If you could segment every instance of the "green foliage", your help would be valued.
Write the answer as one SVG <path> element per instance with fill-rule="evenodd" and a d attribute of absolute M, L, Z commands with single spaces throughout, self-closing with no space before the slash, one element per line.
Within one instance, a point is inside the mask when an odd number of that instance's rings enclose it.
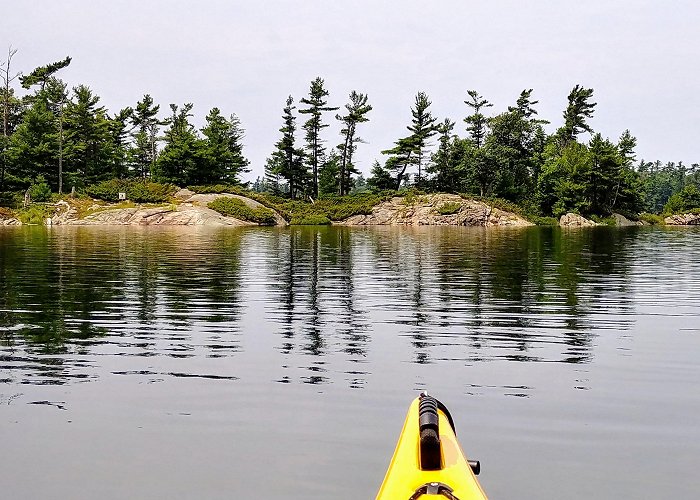
<path fill-rule="evenodd" d="M 700 190 L 693 184 L 688 184 L 681 191 L 671 196 L 664 207 L 664 213 L 669 214 L 687 213 L 694 209 L 700 208 Z"/>
<path fill-rule="evenodd" d="M 575 140 L 578 135 L 585 131 L 592 133 L 593 131 L 585 120 L 592 117 L 596 103 L 590 101 L 593 95 L 593 88 L 586 89 L 577 84 L 568 95 L 568 105 L 563 115 L 565 124 L 559 129 L 558 134 L 563 146 Z"/>
<path fill-rule="evenodd" d="M 591 219 L 595 222 L 600 225 L 611 226 L 615 226 L 617 225 L 616 220 L 614 217 L 603 217 L 596 215 L 590 215 Z"/>
<path fill-rule="evenodd" d="M 339 194 L 344 195 L 349 193 L 352 187 L 352 175 L 358 172 L 353 162 L 353 155 L 357 148 L 357 144 L 364 142 L 356 133 L 358 124 L 370 121 L 366 115 L 373 109 L 368 103 L 368 95 L 354 91 L 349 94 L 349 102 L 345 106 L 347 113 L 344 115 L 337 114 L 336 117 L 341 123 L 341 132 L 342 142 L 337 147 L 339 151 L 340 158 L 338 163 L 339 167 Z"/>
<path fill-rule="evenodd" d="M 151 182 L 144 182 L 134 179 L 129 180 L 125 179 L 114 179 L 102 182 L 86 187 L 85 191 L 88 196 L 98 199 L 111 202 L 115 202 L 119 201 L 119 192 L 125 192 L 128 200 L 140 203 L 159 203 L 168 201 L 177 190 L 177 186 L 170 184 L 163 184 Z"/>
<path fill-rule="evenodd" d="M 47 218 L 52 216 L 54 212 L 54 208 L 50 205 L 38 204 L 33 204 L 25 209 L 21 209 L 17 211 L 16 216 L 23 224 L 38 225 L 43 225 L 46 219 Z"/>
<path fill-rule="evenodd" d="M 461 208 L 461 203 L 455 202 L 447 202 L 438 207 L 437 210 L 440 215 L 451 215 L 457 213 Z"/>
<path fill-rule="evenodd" d="M 282 135 L 275 145 L 275 149 L 267 161 L 266 170 L 266 176 L 276 178 L 275 185 L 279 186 L 279 178 L 286 179 L 291 199 L 301 197 L 307 190 L 310 176 L 305 161 L 305 154 L 303 150 L 296 147 L 296 121 L 294 101 L 290 94 L 283 109 L 283 126 L 278 130 Z"/>
<path fill-rule="evenodd" d="M 538 226 L 558 226 L 559 224 L 558 219 L 551 217 L 533 216 L 529 216 L 528 220 Z"/>
<path fill-rule="evenodd" d="M 242 194 L 238 191 L 242 191 L 240 187 L 232 185 L 226 184 L 215 184 L 213 185 L 199 185 L 187 186 L 187 190 L 188 189 L 198 194 L 202 194 L 213 193 L 218 194 L 223 193 L 238 194 Z"/>
<path fill-rule="evenodd" d="M 198 144 L 200 148 L 198 159 L 202 167 L 199 173 L 197 182 L 213 182 L 222 181 L 233 184 L 238 183 L 240 174 L 248 171 L 249 161 L 244 157 L 242 141 L 245 132 L 238 118 L 234 113 L 228 120 L 222 116 L 219 108 L 213 108 L 206 118 L 207 125 L 201 131 L 206 138 Z"/>
<path fill-rule="evenodd" d="M 291 221 L 316 217 L 324 217 L 332 221 L 340 221 L 355 215 L 364 215 L 371 214 L 373 207 L 385 199 L 386 196 L 367 193 L 359 193 L 354 195 L 340 196 L 335 195 L 319 199 L 312 203 L 295 200 L 285 200 L 273 197 L 265 196 L 269 205 L 287 220 Z"/>
<path fill-rule="evenodd" d="M 665 225 L 664 217 L 661 215 L 644 212 L 644 213 L 639 214 L 638 219 L 648 224 L 653 225 Z"/>
<path fill-rule="evenodd" d="M 254 208 L 250 207 L 243 201 L 237 198 L 225 197 L 220 197 L 207 204 L 208 207 L 226 216 L 233 217 L 238 219 L 257 223 L 263 225 L 274 225 L 277 221 L 273 211 L 264 207 Z"/>
<path fill-rule="evenodd" d="M 157 149 L 156 144 L 158 140 L 159 128 L 165 123 L 157 118 L 160 109 L 160 105 L 155 105 L 153 99 L 149 94 L 145 94 L 142 100 L 137 103 L 131 118 L 132 124 L 134 128 L 133 136 L 134 146 L 130 152 L 130 156 L 134 170 L 134 174 L 145 179 L 154 167 L 157 156 Z"/>
<path fill-rule="evenodd" d="M 44 177 L 39 175 L 29 189 L 29 194 L 32 201 L 38 202 L 42 202 L 49 201 L 51 197 L 51 190 Z"/>
<path fill-rule="evenodd" d="M 197 137 L 194 127 L 189 121 L 193 104 L 187 103 L 180 108 L 174 104 L 170 105 L 172 113 L 169 123 L 170 127 L 165 134 L 165 147 L 152 168 L 152 176 L 155 181 L 165 183 L 177 183 L 183 181 L 188 184 L 197 184 L 215 181 L 217 177 L 212 177 L 210 169 L 211 165 L 204 159 L 204 148 L 203 141 Z"/>
<path fill-rule="evenodd" d="M 323 112 L 334 111 L 339 107 L 331 107 L 327 105 L 326 97 L 330 94 L 324 87 L 324 80 L 318 77 L 310 83 L 309 98 L 302 98 L 299 102 L 309 107 L 299 110 L 299 114 L 306 114 L 311 116 L 304 124 L 303 128 L 306 132 L 305 136 L 306 142 L 306 156 L 308 164 L 311 168 L 311 196 L 318 197 L 320 189 L 319 182 L 319 171 L 323 163 L 322 161 L 325 156 L 325 150 L 320 133 L 322 129 L 328 127 L 328 124 L 324 124 L 321 119 Z"/>
<path fill-rule="evenodd" d="M 323 215 L 313 214 L 306 215 L 298 215 L 291 218 L 290 225 L 331 225 L 331 220 L 327 217 Z"/>
<path fill-rule="evenodd" d="M 16 206 L 15 192 L 23 193 L 40 174 L 53 192 L 74 187 L 101 199 L 116 201 L 118 191 L 125 191 L 131 200 L 141 202 L 165 202 L 173 189 L 150 184 L 116 185 L 107 179 L 135 177 L 164 184 L 208 186 L 208 192 L 243 194 L 277 210 L 290 221 L 294 213 L 310 213 L 334 220 L 368 208 L 354 198 L 333 204 L 321 201 L 330 195 L 345 195 L 365 189 L 356 179 L 359 173 L 354 156 L 362 140 L 358 129 L 372 110 L 366 94 L 351 91 L 348 102 L 336 118 L 340 123 L 340 145 L 325 151 L 322 131 L 328 126 L 323 115 L 338 108 L 328 105 L 329 94 L 321 77 L 313 80 L 297 111 L 291 96 L 284 107 L 280 139 L 266 165 L 265 178 L 254 182 L 256 194 L 243 190 L 238 177 L 250 167 L 243 153 L 244 130 L 235 114 L 226 119 L 217 107 L 208 113 L 204 127 L 197 131 L 192 124 L 192 105 L 171 106 L 172 114 L 164 120 L 153 98 L 147 94 L 133 106 L 109 114 L 97 95 L 83 84 L 70 89 L 56 75 L 72 61 L 68 58 L 39 67 L 19 79 L 27 90 L 20 99 L 10 84 L 0 89 L 0 101 L 5 112 L 0 147 L 0 203 Z M 425 92 L 418 92 L 412 105 L 408 134 L 399 132 L 385 164 L 374 163 L 366 188 L 376 193 L 415 185 L 432 191 L 496 197 L 517 203 L 524 217 L 558 216 L 569 211 L 604 217 L 618 211 L 632 218 L 637 212 L 679 212 L 693 210 L 700 202 L 687 186 L 700 186 L 700 164 L 641 162 L 634 168 L 636 140 L 626 129 L 616 143 L 594 132 L 590 124 L 596 106 L 592 89 L 577 84 L 570 92 L 558 132 L 547 136 L 537 115 L 531 89 L 522 90 L 515 104 L 501 112 L 490 113 L 491 104 L 475 90 L 467 91 L 465 128 L 455 134 L 453 121 L 446 120 L 439 124 L 429 111 L 431 104 Z M 295 142 L 297 112 L 304 115 L 305 146 L 303 150 Z M 306 201 L 310 196 L 321 204 L 310 210 L 305 203 L 289 205 L 283 197 Z M 431 140 L 438 143 L 434 154 L 427 160 Z M 34 193 L 35 200 L 46 198 L 45 192 Z M 592 136 L 585 144 L 581 137 L 586 132 Z"/>
<path fill-rule="evenodd" d="M 110 122 L 106 116 L 106 108 L 98 106 L 99 98 L 87 86 L 81 85 L 73 89 L 73 100 L 68 102 L 63 113 L 65 141 L 63 149 L 65 158 L 64 170 L 78 186 L 95 183 L 109 176 L 111 172 L 103 167 L 107 164 L 113 164 L 113 155 L 119 153 L 114 150 L 111 140 Z"/>
<path fill-rule="evenodd" d="M 513 202 L 501 198 L 491 197 L 487 197 L 473 196 L 465 194 L 460 195 L 464 198 L 470 198 L 479 201 L 499 210 L 510 212 L 523 216 L 525 215 L 521 206 Z"/>

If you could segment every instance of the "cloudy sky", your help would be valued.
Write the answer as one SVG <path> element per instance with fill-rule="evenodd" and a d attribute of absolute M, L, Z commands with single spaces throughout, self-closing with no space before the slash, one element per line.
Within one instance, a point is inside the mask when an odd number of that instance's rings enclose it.
<path fill-rule="evenodd" d="M 74 62 L 60 74 L 70 85 L 88 84 L 111 111 L 135 104 L 145 92 L 153 95 L 165 117 L 170 103 L 194 102 L 195 122 L 199 127 L 211 106 L 238 114 L 247 130 L 246 152 L 252 163 L 251 179 L 262 173 L 264 162 L 277 138 L 284 101 L 290 93 L 297 100 L 305 94 L 312 79 L 321 75 L 331 92 L 331 104 L 343 105 L 352 89 L 368 94 L 374 109 L 359 134 L 369 142 L 358 150 L 359 167 L 367 173 L 373 160 L 406 130 L 414 94 L 421 90 L 430 94 L 433 114 L 458 121 L 457 132 L 464 133 L 461 121 L 467 112 L 464 102 L 467 89 L 476 89 L 494 103 L 493 112 L 504 111 L 524 88 L 533 88 L 541 116 L 552 121 L 550 129 L 558 128 L 569 90 L 576 84 L 594 88 L 597 105 L 592 127 L 615 140 L 626 127 L 639 139 L 638 158 L 700 163 L 699 122 L 700 4 L 694 1 L 609 0 L 543 1 L 502 0 L 400 1 L 261 0 L 235 1 L 95 0 L 1 1 L 0 43 L 18 48 L 13 67 L 23 72 L 70 55 Z M 338 143 L 338 126 L 325 129 L 329 145 Z"/>

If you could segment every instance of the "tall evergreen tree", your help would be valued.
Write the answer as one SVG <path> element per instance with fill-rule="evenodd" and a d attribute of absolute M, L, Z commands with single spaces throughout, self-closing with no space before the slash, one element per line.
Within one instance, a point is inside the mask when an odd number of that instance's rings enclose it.
<path fill-rule="evenodd" d="M 121 110 L 109 119 L 110 151 L 109 169 L 111 178 L 124 178 L 129 175 L 128 164 L 128 144 L 131 127 L 130 123 L 133 110 L 130 106 Z"/>
<path fill-rule="evenodd" d="M 68 56 L 63 60 L 59 61 L 35 68 L 30 74 L 26 75 L 20 76 L 20 81 L 24 89 L 28 89 L 33 86 L 38 85 L 39 87 L 39 93 L 43 92 L 50 81 L 54 78 L 54 74 L 60 70 L 70 65 L 72 59 Z"/>
<path fill-rule="evenodd" d="M 338 147 L 340 154 L 339 185 L 339 194 L 342 195 L 348 194 L 352 186 L 352 174 L 358 173 L 353 163 L 353 155 L 356 150 L 358 143 L 364 142 L 356 133 L 357 125 L 368 121 L 367 114 L 372 110 L 372 106 L 368 104 L 368 96 L 353 90 L 349 96 L 350 103 L 345 104 L 346 114 L 342 115 L 339 114 L 335 117 L 342 123 L 341 134 L 343 141 Z"/>
<path fill-rule="evenodd" d="M 22 85 L 26 90 L 36 86 L 36 91 L 25 98 L 34 112 L 24 115 L 23 124 L 28 117 L 25 127 L 17 126 L 22 131 L 13 142 L 16 147 L 16 154 L 22 164 L 21 168 L 28 179 L 41 174 L 48 181 L 52 188 L 62 191 L 63 173 L 63 145 L 64 141 L 63 124 L 63 111 L 67 99 L 66 84 L 55 76 L 55 73 L 69 65 L 72 58 L 68 57 L 61 61 L 37 68 L 28 75 L 18 77 Z M 31 135 L 41 133 L 40 137 Z"/>
<path fill-rule="evenodd" d="M 65 132 L 65 154 L 67 169 L 73 180 L 73 185 L 82 185 L 95 183 L 110 176 L 111 172 L 104 167 L 110 163 L 110 123 L 106 116 L 106 109 L 102 106 L 98 106 L 99 98 L 87 86 L 81 85 L 73 89 L 74 98 L 67 104 L 64 112 Z"/>
<path fill-rule="evenodd" d="M 395 180 L 390 171 L 383 166 L 376 159 L 372 167 L 370 176 L 367 181 L 367 184 L 370 189 L 375 192 L 380 192 L 386 190 L 391 190 L 395 188 Z"/>
<path fill-rule="evenodd" d="M 320 134 L 322 129 L 329 126 L 321 121 L 323 112 L 334 111 L 340 108 L 328 106 L 326 98 L 330 94 L 324 87 L 324 80 L 318 77 L 310 83 L 309 98 L 302 98 L 299 102 L 309 107 L 299 110 L 299 114 L 307 114 L 311 117 L 304 123 L 303 127 L 305 132 L 307 158 L 312 174 L 312 195 L 318 198 L 319 190 L 318 170 L 323 161 L 325 154 L 325 149 Z"/>
<path fill-rule="evenodd" d="M 222 182 L 233 184 L 237 184 L 241 173 L 247 171 L 248 160 L 243 156 L 241 140 L 244 133 L 238 119 L 234 114 L 229 121 L 223 116 L 218 108 L 213 108 L 206 118 L 207 125 L 201 130 L 205 138 L 202 150 L 202 159 L 205 164 L 203 184 Z"/>
<path fill-rule="evenodd" d="M 308 178 L 308 172 L 304 164 L 304 152 L 295 146 L 296 118 L 293 112 L 296 108 L 293 103 L 294 101 L 291 94 L 286 101 L 286 105 L 283 109 L 283 126 L 279 130 L 282 135 L 278 142 L 275 145 L 275 150 L 268 161 L 268 176 L 278 175 L 287 181 L 291 198 L 296 198 L 303 194 L 307 184 Z"/>
<path fill-rule="evenodd" d="M 412 116 L 412 124 L 407 128 L 412 134 L 418 171 L 416 183 L 420 184 L 422 180 L 422 169 L 425 150 L 429 145 L 428 140 L 437 133 L 436 119 L 428 109 L 431 103 L 426 93 L 419 91 L 415 98 L 415 103 L 411 110 Z"/>
<path fill-rule="evenodd" d="M 171 116 L 168 121 L 170 125 L 164 135 L 165 145 L 153 168 L 153 177 L 157 182 L 170 183 L 181 185 L 194 185 L 205 184 L 211 181 L 200 153 L 202 146 L 201 142 L 197 136 L 194 126 L 189 121 L 193 105 L 187 102 L 181 108 L 174 104 L 170 104 Z"/>
<path fill-rule="evenodd" d="M 524 201 L 532 193 L 533 183 L 539 169 L 537 163 L 541 161 L 540 156 L 542 152 L 544 132 L 541 125 L 548 122 L 536 118 L 537 112 L 534 107 L 538 102 L 531 99 L 532 89 L 527 89 L 522 91 L 515 106 L 489 120 L 489 126 L 490 132 L 485 144 L 486 155 L 491 167 L 497 174 L 493 194 L 506 199 L 518 202 Z"/>
<path fill-rule="evenodd" d="M 131 153 L 134 168 L 136 172 L 141 178 L 145 179 L 151 174 L 151 170 L 154 168 L 157 157 L 157 143 L 159 139 L 158 135 L 160 127 L 166 123 L 157 118 L 160 109 L 160 105 L 155 105 L 153 99 L 149 94 L 145 94 L 141 101 L 138 102 L 132 115 L 132 121 L 134 128 L 134 146 Z"/>
<path fill-rule="evenodd" d="M 230 169 L 226 171 L 223 180 L 230 183 L 235 184 L 241 183 L 240 176 L 244 173 L 250 172 L 249 168 L 250 162 L 243 153 L 243 140 L 245 137 L 245 131 L 238 116 L 234 112 L 229 116 L 228 123 L 228 130 L 227 132 L 228 146 L 232 156 Z"/>
<path fill-rule="evenodd" d="M 593 133 L 592 129 L 588 124 L 586 120 L 592 117 L 596 103 L 592 102 L 593 88 L 586 89 L 577 84 L 568 95 L 568 104 L 563 114 L 564 124 L 557 133 L 561 146 L 564 146 L 570 142 L 575 140 L 580 133 L 585 132 Z"/>
<path fill-rule="evenodd" d="M 436 127 L 439 134 L 437 151 L 432 155 L 431 162 L 426 169 L 428 173 L 433 175 L 432 184 L 433 188 L 439 191 L 453 192 L 457 192 L 460 182 L 461 172 L 459 169 L 459 163 L 456 159 L 455 151 L 457 138 L 453 133 L 455 122 L 447 118 Z"/>
<path fill-rule="evenodd" d="M 472 114 L 463 119 L 467 124 L 466 128 L 472 141 L 477 149 L 482 147 L 487 131 L 488 118 L 482 112 L 483 108 L 493 107 L 493 105 L 475 90 L 468 90 L 469 99 L 463 102 L 473 110 Z"/>
<path fill-rule="evenodd" d="M 323 159 L 323 161 L 319 168 L 318 177 L 319 191 L 319 195 L 331 195 L 339 193 L 339 184 L 340 158 L 335 150 L 331 150 L 329 155 Z"/>
<path fill-rule="evenodd" d="M 0 140 L 0 192 L 4 191 L 6 174 L 9 167 L 9 159 L 8 150 L 10 147 L 10 138 L 21 118 L 21 101 L 14 94 L 14 88 L 11 86 L 13 81 L 19 77 L 21 73 L 13 73 L 11 68 L 12 66 L 12 60 L 17 50 L 9 46 L 6 60 L 0 63 L 0 78 L 2 81 L 2 86 L 0 89 L 0 100 L 2 107 L 2 136 Z"/>
<path fill-rule="evenodd" d="M 390 172 L 392 172 L 395 179 L 394 189 L 400 189 L 402 182 L 406 181 L 408 177 L 406 173 L 407 169 L 416 162 L 417 154 L 416 136 L 411 135 L 398 139 L 394 144 L 393 148 L 381 151 L 382 154 L 388 155 L 384 168 Z"/>
<path fill-rule="evenodd" d="M 475 90 L 467 90 L 469 99 L 463 102 L 472 109 L 472 114 L 464 119 L 471 143 L 470 147 L 463 160 L 466 173 L 472 183 L 478 186 L 479 193 L 482 197 L 490 194 L 490 190 L 497 178 L 497 168 L 494 164 L 493 158 L 489 158 L 489 151 L 483 148 L 487 135 L 488 118 L 482 113 L 482 109 L 494 106 Z"/>

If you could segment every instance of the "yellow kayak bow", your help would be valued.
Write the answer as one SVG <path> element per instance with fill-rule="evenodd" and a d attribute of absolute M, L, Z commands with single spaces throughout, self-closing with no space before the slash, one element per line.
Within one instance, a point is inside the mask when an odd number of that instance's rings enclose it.
<path fill-rule="evenodd" d="M 467 460 L 457 440 L 452 419 L 447 408 L 434 398 L 424 393 L 413 401 L 410 407 L 392 459 L 376 500 L 413 500 L 435 498 L 455 500 L 487 499 L 475 476 L 479 473 L 479 462 Z"/>

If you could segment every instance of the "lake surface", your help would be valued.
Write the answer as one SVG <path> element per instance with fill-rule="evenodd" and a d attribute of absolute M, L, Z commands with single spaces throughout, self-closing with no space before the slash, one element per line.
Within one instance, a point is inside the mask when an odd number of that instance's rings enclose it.
<path fill-rule="evenodd" d="M 700 445 L 700 230 L 686 228 L 500 229 L 460 228 L 38 228 L 0 228 L 0 497 L 11 499 L 59 498 L 146 499 L 314 498 L 373 499 L 383 478 L 411 399 L 426 388 L 451 409 L 464 452 L 482 462 L 481 484 L 492 499 L 697 498 Z"/>

